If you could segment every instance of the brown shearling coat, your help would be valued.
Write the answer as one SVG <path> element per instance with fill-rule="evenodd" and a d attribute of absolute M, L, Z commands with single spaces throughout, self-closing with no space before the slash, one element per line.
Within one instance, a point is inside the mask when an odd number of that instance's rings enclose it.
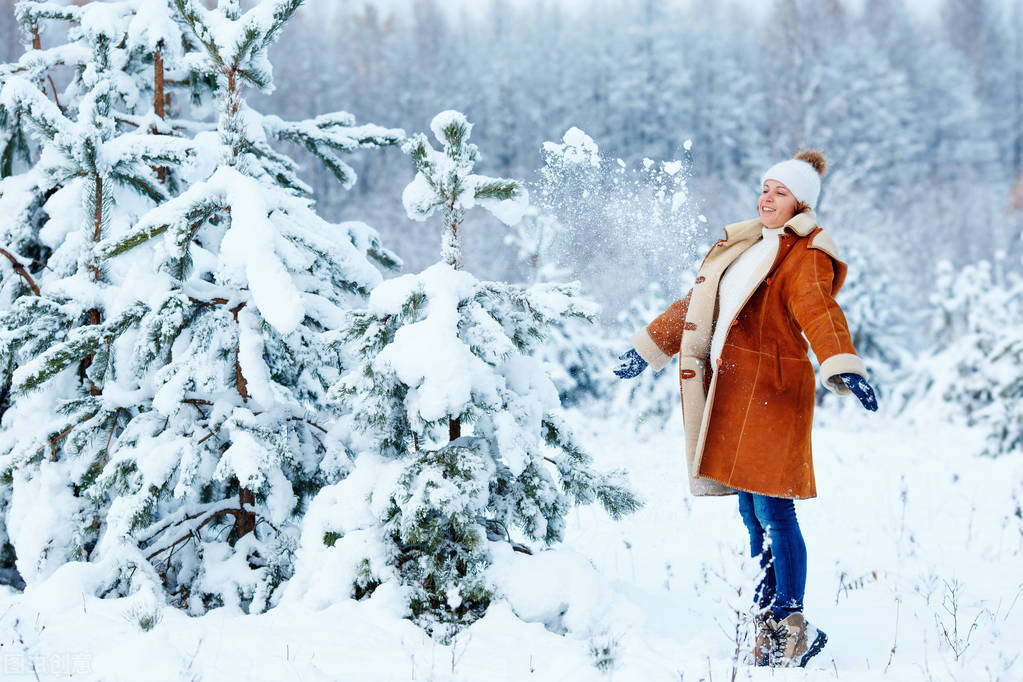
<path fill-rule="evenodd" d="M 632 337 L 632 344 L 654 370 L 664 367 L 676 353 L 680 353 L 680 377 L 687 460 L 691 489 L 695 495 L 723 495 L 742 490 L 775 497 L 807 498 L 816 496 L 810 436 L 816 385 L 806 343 L 807 339 L 820 363 L 821 382 L 839 395 L 850 393 L 837 375 L 848 372 L 867 377 L 863 363 L 855 353 L 845 318 L 834 297 L 845 280 L 847 266 L 839 259 L 835 242 L 817 225 L 814 212 L 795 215 L 784 227 L 775 252 L 758 264 L 744 292 L 745 302 L 732 320 L 716 320 L 719 282 L 726 268 L 761 237 L 763 225 L 758 218 L 725 227 L 726 238 L 716 243 L 702 264 L 692 290 Z M 715 323 L 730 325 L 717 367 L 710 367 L 710 347 Z"/>

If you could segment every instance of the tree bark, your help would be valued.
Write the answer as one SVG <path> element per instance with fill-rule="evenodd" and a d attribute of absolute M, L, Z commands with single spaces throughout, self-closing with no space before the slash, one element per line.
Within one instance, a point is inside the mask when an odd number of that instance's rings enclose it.
<path fill-rule="evenodd" d="M 154 113 L 161 119 L 165 118 L 164 69 L 161 50 L 157 49 L 154 53 L 154 101 L 153 99 Z M 166 167 L 158 167 L 154 169 L 159 180 L 162 182 L 166 179 Z M 157 133 L 155 125 L 150 132 Z"/>
<path fill-rule="evenodd" d="M 254 530 L 255 526 L 255 517 L 254 513 L 246 511 L 245 505 L 252 505 L 254 501 L 254 494 L 252 490 L 239 486 L 239 513 L 236 520 L 235 530 L 237 539 Z M 235 358 L 236 380 L 236 388 L 243 401 L 248 401 L 247 383 L 243 375 L 238 357 L 240 352 L 236 349 Z M 244 304 L 231 309 L 235 322 L 238 323 L 238 315 Z"/>
<path fill-rule="evenodd" d="M 255 514 L 246 510 L 245 505 L 254 505 L 254 492 L 244 487 L 239 487 L 239 513 L 236 518 L 235 530 L 237 538 L 241 538 L 248 533 L 253 531 L 255 527 Z"/>
<path fill-rule="evenodd" d="M 98 172 L 92 172 L 95 189 L 93 220 L 94 229 L 92 239 L 93 243 L 97 243 L 102 239 L 103 201 L 103 181 Z M 101 313 L 99 309 L 93 308 L 88 311 L 89 325 L 97 325 L 101 323 Z M 101 278 L 101 273 L 98 266 L 94 263 L 89 265 L 90 272 L 94 281 L 98 282 Z M 94 354 L 90 354 L 82 363 L 81 376 L 85 378 L 85 371 L 93 362 Z M 90 394 L 96 396 L 101 394 L 101 390 L 90 381 Z"/>
<path fill-rule="evenodd" d="M 236 388 L 243 401 L 247 401 L 249 396 L 247 389 L 247 382 L 241 370 L 239 359 L 239 349 L 236 349 L 235 358 L 236 382 Z M 234 321 L 238 324 L 238 315 L 244 304 L 241 304 L 229 310 L 233 315 Z"/>

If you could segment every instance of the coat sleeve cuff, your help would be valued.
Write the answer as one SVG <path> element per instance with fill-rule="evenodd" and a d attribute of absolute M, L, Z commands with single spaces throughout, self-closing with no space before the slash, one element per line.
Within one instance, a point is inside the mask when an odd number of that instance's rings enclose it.
<path fill-rule="evenodd" d="M 670 363 L 672 357 L 665 354 L 655 343 L 645 328 L 636 332 L 629 341 L 643 359 L 650 365 L 653 370 L 660 370 Z"/>
<path fill-rule="evenodd" d="M 824 387 L 839 395 L 847 395 L 852 393 L 838 375 L 845 373 L 857 374 L 866 380 L 868 376 L 864 363 L 858 355 L 847 353 L 832 355 L 821 363 L 819 373 L 820 381 Z"/>

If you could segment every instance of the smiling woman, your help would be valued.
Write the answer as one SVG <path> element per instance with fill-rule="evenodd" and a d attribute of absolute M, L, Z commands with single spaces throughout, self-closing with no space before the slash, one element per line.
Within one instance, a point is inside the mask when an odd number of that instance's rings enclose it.
<path fill-rule="evenodd" d="M 844 314 L 833 298 L 845 280 L 847 266 L 839 258 L 836 243 L 817 224 L 814 211 L 826 162 L 822 153 L 808 149 L 769 168 L 762 178 L 757 218 L 725 226 L 725 239 L 718 241 L 705 258 L 692 290 L 630 339 L 634 347 L 614 372 L 625 379 L 640 374 L 648 363 L 658 370 L 680 353 L 680 380 L 690 484 L 694 495 L 737 495 L 740 515 L 750 534 L 751 554 L 760 560 L 762 572 L 755 603 L 756 642 L 752 659 L 757 665 L 804 666 L 825 644 L 827 637 L 802 616 L 806 577 L 806 547 L 795 513 L 794 500 L 816 496 L 810 441 L 815 385 L 804 334 L 820 363 L 820 382 L 838 395 L 854 394 L 869 411 L 878 407 L 863 364 L 855 352 Z"/>

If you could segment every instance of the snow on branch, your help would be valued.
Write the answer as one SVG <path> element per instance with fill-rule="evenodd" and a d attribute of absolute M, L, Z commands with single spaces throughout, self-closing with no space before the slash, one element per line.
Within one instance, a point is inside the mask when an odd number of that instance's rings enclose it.
<path fill-rule="evenodd" d="M 459 231 L 465 212 L 478 204 L 486 209 L 502 222 L 510 226 L 520 221 L 529 204 L 528 192 L 522 184 L 515 180 L 483 176 L 472 173 L 479 156 L 477 145 L 468 142 L 472 126 L 461 112 L 449 110 L 437 114 L 431 122 L 431 129 L 436 139 L 443 144 L 443 151 L 434 150 L 424 133 L 418 133 L 404 142 L 401 149 L 410 156 L 417 170 L 416 176 L 405 188 L 402 195 L 403 205 L 409 218 L 416 221 L 424 221 L 441 208 L 445 227 L 442 239 L 442 259 L 458 269 L 461 258 L 461 247 Z"/>
<path fill-rule="evenodd" d="M 404 139 L 406 133 L 400 129 L 389 129 L 374 124 L 356 125 L 354 116 L 346 112 L 336 112 L 300 122 L 286 122 L 276 116 L 263 117 L 263 125 L 267 134 L 279 140 L 288 141 L 302 146 L 322 161 L 347 190 L 356 182 L 356 175 L 353 169 L 337 157 L 336 152 L 349 153 L 360 148 L 394 146 Z"/>
<path fill-rule="evenodd" d="M 71 123 L 64 116 L 56 104 L 50 101 L 33 83 L 19 76 L 13 76 L 6 79 L 0 89 L 0 105 L 12 112 L 21 113 L 41 135 L 52 140 L 71 137 Z"/>
<path fill-rule="evenodd" d="M 236 75 L 262 90 L 268 90 L 272 83 L 272 68 L 266 56 L 266 50 L 275 39 L 280 30 L 304 0 L 263 0 L 239 18 L 228 8 L 219 7 L 214 10 L 208 10 L 194 0 L 173 0 L 175 6 L 196 37 L 204 47 L 211 63 L 204 67 L 194 64 L 199 70 Z"/>
<path fill-rule="evenodd" d="M 99 243 L 97 251 L 102 258 L 114 258 L 174 227 L 178 258 L 182 256 L 196 230 L 207 220 L 220 211 L 225 211 L 227 207 L 222 194 L 210 192 L 204 183 L 199 183 L 177 197 L 166 202 L 143 215 L 127 235 L 114 239 L 108 239 Z"/>
<path fill-rule="evenodd" d="M 37 388 L 54 376 L 72 364 L 99 351 L 103 345 L 119 335 L 129 327 L 139 322 L 148 310 L 147 306 L 139 301 L 120 314 L 101 325 L 87 325 L 73 330 L 64 342 L 56 345 L 26 364 L 21 366 L 13 373 L 12 381 L 19 391 L 27 392 Z"/>
<path fill-rule="evenodd" d="M 60 20 L 72 22 L 80 21 L 82 8 L 74 5 L 69 5 L 53 2 L 44 2 L 37 0 L 22 0 L 15 5 L 15 16 L 19 24 L 31 28 L 36 28 L 41 20 Z"/>
<path fill-rule="evenodd" d="M 244 513 L 255 514 L 258 510 L 251 505 L 242 505 L 236 498 L 198 505 L 190 505 L 181 508 L 171 515 L 139 532 L 139 548 L 147 552 L 146 559 L 151 561 L 160 554 L 188 540 L 203 527 L 220 516 L 227 514 L 238 516 Z"/>
<path fill-rule="evenodd" d="M 403 146 L 403 151 L 410 155 L 418 172 L 412 183 L 408 185 L 403 193 L 403 201 L 408 217 L 413 220 L 424 221 L 439 207 L 445 207 L 447 215 L 445 222 L 458 222 L 464 212 L 478 203 L 507 225 L 517 224 L 528 205 L 528 193 L 521 183 L 512 179 L 494 178 L 471 173 L 479 157 L 477 146 L 468 142 L 472 126 L 461 112 L 448 110 L 435 116 L 431 123 L 431 129 L 436 139 L 444 145 L 442 152 L 434 149 L 424 134 L 420 133 L 407 140 Z"/>
<path fill-rule="evenodd" d="M 82 45 L 71 43 L 44 50 L 30 50 L 25 52 L 17 62 L 0 65 L 0 80 L 4 79 L 16 74 L 24 74 L 25 77 L 34 79 L 51 67 L 64 66 L 78 67 L 89 63 L 92 57 L 91 52 Z"/>
<path fill-rule="evenodd" d="M 211 12 L 201 5 L 193 0 L 173 0 L 174 5 L 195 36 L 205 48 L 208 56 L 217 66 L 224 67 L 224 62 L 220 55 L 219 48 L 212 30 L 210 18 Z"/>

